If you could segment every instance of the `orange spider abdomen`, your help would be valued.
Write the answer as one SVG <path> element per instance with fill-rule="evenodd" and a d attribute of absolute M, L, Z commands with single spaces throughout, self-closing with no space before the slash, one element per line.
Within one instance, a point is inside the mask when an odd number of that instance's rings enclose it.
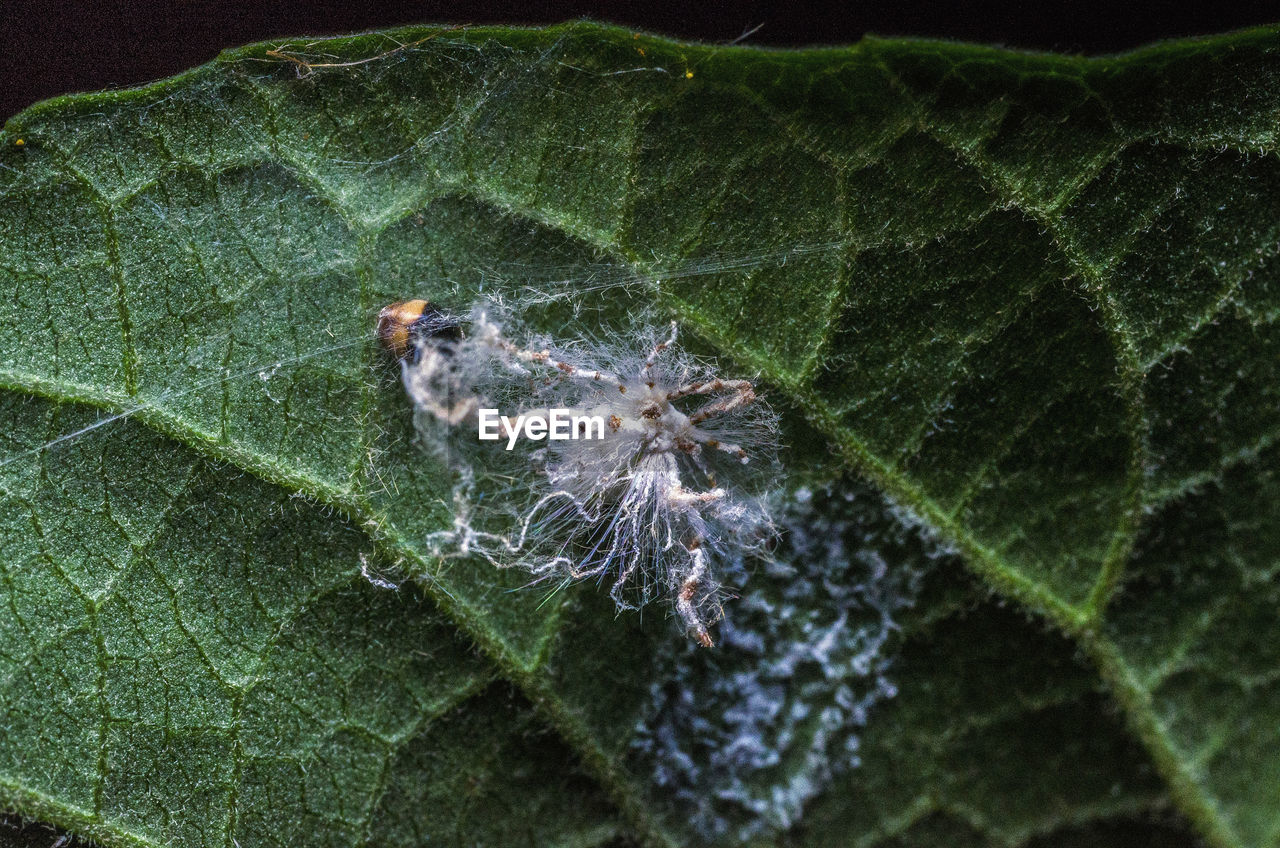
<path fill-rule="evenodd" d="M 384 347 L 398 359 L 406 359 L 413 355 L 415 348 L 415 339 L 426 338 L 435 338 L 456 340 L 460 337 L 461 329 L 458 321 L 443 314 L 428 301 L 421 299 L 411 299 L 391 304 L 380 311 L 377 323 L 377 335 Z"/>

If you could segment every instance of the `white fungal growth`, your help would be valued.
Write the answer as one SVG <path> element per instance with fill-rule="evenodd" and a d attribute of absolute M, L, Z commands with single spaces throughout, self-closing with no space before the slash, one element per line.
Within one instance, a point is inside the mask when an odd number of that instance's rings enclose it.
<path fill-rule="evenodd" d="M 416 407 L 419 430 L 441 448 L 456 474 L 454 528 L 431 539 L 441 556 L 479 554 L 500 567 L 521 566 L 537 578 L 566 581 L 591 578 L 607 583 L 619 608 L 636 608 L 660 595 L 667 598 L 690 635 L 705 647 L 713 645 L 709 628 L 721 615 L 718 564 L 763 546 L 774 532 L 763 497 L 775 481 L 777 420 L 748 379 L 728 379 L 677 346 L 677 324 L 639 330 L 628 339 L 562 342 L 523 329 L 514 315 L 497 303 L 476 306 L 461 338 L 418 337 L 403 367 L 403 382 Z M 575 418 L 604 420 L 603 437 L 537 441 L 517 440 L 516 450 L 507 451 L 509 426 L 500 441 L 481 441 L 477 435 L 481 409 L 496 409 L 512 422 L 519 416 L 549 416 L 553 409 Z"/>
<path fill-rule="evenodd" d="M 898 622 L 906 622 L 929 574 L 954 574 L 961 563 L 910 517 L 861 480 L 839 479 L 817 487 L 792 490 L 775 498 L 779 539 L 767 559 L 727 564 L 729 574 L 752 571 L 751 581 L 725 615 L 717 652 L 693 651 L 686 645 L 658 644 L 648 705 L 639 713 L 631 743 L 631 767 L 648 775 L 664 802 L 671 802 L 705 844 L 774 844 L 801 819 L 810 801 L 829 791 L 836 779 L 861 765 L 865 742 L 875 749 L 870 722 L 886 701 L 898 695 L 894 669 L 904 640 Z"/>

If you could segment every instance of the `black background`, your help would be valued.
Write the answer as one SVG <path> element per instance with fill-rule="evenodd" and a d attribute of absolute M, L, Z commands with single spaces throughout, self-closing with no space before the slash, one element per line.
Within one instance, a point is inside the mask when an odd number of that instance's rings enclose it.
<path fill-rule="evenodd" d="M 939 37 L 1028 48 L 1089 53 L 1111 53 L 1162 38 L 1218 32 L 1280 20 L 1280 2 L 1135 3 L 1122 0 L 989 0 L 975 3 L 910 0 L 866 0 L 846 3 L 673 0 L 646 3 L 633 0 L 544 0 L 537 2 L 431 0 L 378 2 L 329 0 L 321 2 L 211 2 L 207 0 L 72 2 L 53 0 L 0 0 L 0 121 L 38 100 L 63 93 L 138 84 L 170 75 L 213 58 L 223 48 L 279 37 L 330 34 L 411 23 L 548 23 L 586 16 L 688 39 L 722 42 L 734 40 L 761 24 L 746 43 L 778 46 L 849 43 L 868 33 Z"/>

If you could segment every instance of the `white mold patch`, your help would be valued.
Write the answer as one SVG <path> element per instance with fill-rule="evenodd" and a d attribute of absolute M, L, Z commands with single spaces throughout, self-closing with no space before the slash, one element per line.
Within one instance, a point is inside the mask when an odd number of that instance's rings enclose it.
<path fill-rule="evenodd" d="M 734 577 L 745 578 L 743 596 L 727 608 L 719 650 L 710 653 L 677 648 L 663 663 L 670 670 L 651 689 L 651 708 L 638 726 L 632 754 L 665 797 L 674 797 L 705 837 L 738 840 L 786 829 L 800 818 L 805 803 L 824 789 L 835 776 L 857 766 L 864 727 L 877 706 L 896 694 L 891 671 L 899 643 L 895 615 L 915 602 L 922 576 L 937 558 L 947 555 L 872 490 L 858 483 L 793 492 L 778 509 L 781 540 L 772 557 L 742 560 Z"/>

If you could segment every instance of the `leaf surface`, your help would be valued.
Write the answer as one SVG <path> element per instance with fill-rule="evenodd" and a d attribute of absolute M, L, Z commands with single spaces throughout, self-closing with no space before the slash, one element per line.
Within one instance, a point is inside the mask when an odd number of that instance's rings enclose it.
<path fill-rule="evenodd" d="M 1189 827 L 1214 846 L 1271 846 L 1280 838 L 1276 744 L 1277 295 L 1276 35 L 1264 30 L 1090 60 L 933 43 L 867 40 L 851 48 L 787 52 L 689 46 L 584 23 L 543 30 L 419 30 L 247 48 L 148 88 L 49 101 L 11 120 L 0 140 L 1 543 L 0 804 L 112 844 L 330 843 L 465 841 L 599 844 L 616 835 L 674 843 L 785 838 L 797 844 L 1035 844 L 1057 840 L 1185 838 Z M 857 555 L 820 563 L 795 550 L 789 579 L 752 577 L 742 607 L 790 612 L 734 623 L 767 647 L 689 656 L 662 615 L 617 617 L 592 586 L 548 598 L 511 573 L 432 561 L 423 539 L 452 521 L 443 469 L 416 443 L 408 404 L 370 334 L 379 307 L 412 294 L 463 306 L 478 292 L 552 291 L 578 290 L 603 327 L 642 303 L 675 317 L 724 368 L 759 373 L 789 426 L 791 485 L 835 486 L 834 530 Z M 787 674 L 761 659 L 806 637 L 777 620 L 830 625 L 844 586 L 876 562 L 919 581 L 899 599 L 883 677 L 833 668 L 816 646 Z M 790 709 L 774 763 L 743 765 L 715 757 L 726 679 L 744 679 Z M 663 748 L 643 739 L 666 720 L 711 723 Z M 857 714 L 844 690 L 870 681 L 896 689 Z M 406 574 L 423 588 L 379 589 L 366 578 Z M 671 713 L 672 691 L 721 711 Z M 853 638 L 878 631 L 861 618 L 838 619 Z M 553 305 L 530 320 L 565 328 Z"/>

